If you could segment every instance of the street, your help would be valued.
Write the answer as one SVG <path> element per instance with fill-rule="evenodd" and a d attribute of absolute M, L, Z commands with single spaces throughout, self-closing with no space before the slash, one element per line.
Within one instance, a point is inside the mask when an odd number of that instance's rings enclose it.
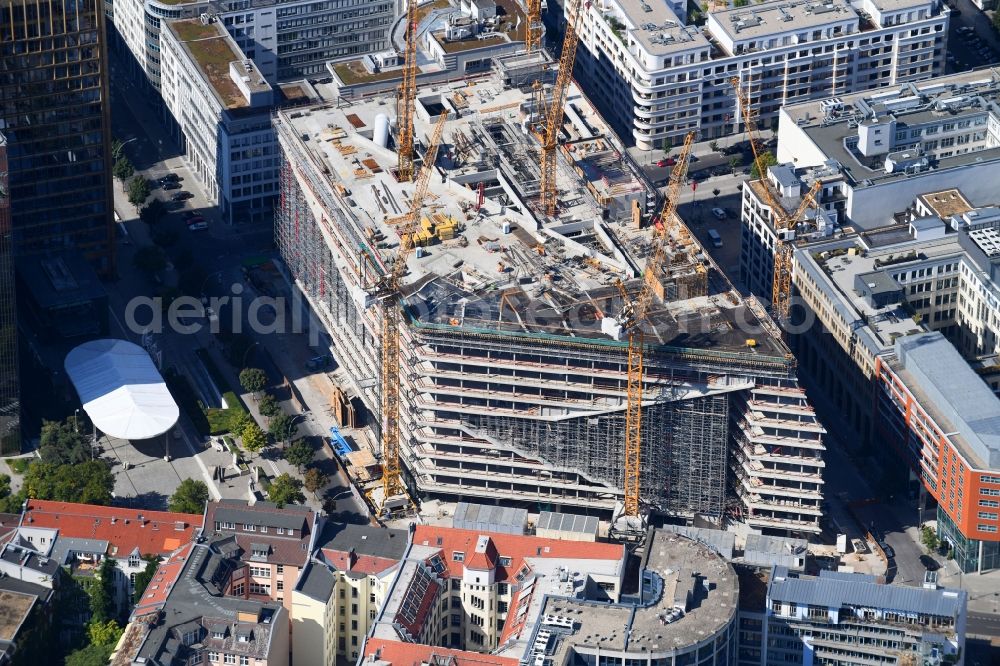
<path fill-rule="evenodd" d="M 118 282 L 108 290 L 113 334 L 139 344 L 151 342 L 162 354 L 162 369 L 174 368 L 187 377 L 192 386 L 203 395 L 213 382 L 196 350 L 207 349 L 235 391 L 241 392 L 237 378 L 239 368 L 231 368 L 221 354 L 205 318 L 198 332 L 184 334 L 166 327 L 162 333 L 146 336 L 129 323 L 129 304 L 136 298 L 164 294 L 176 284 L 183 268 L 171 264 L 181 258 L 205 274 L 200 291 L 206 296 L 231 296 L 246 290 L 240 317 L 246 325 L 252 291 L 240 269 L 249 258 L 258 261 L 274 257 L 271 224 L 233 228 L 224 225 L 215 206 L 210 205 L 194 174 L 187 168 L 176 145 L 162 127 L 158 117 L 127 84 L 124 90 L 115 88 L 111 97 L 114 135 L 125 143 L 124 150 L 138 173 L 153 181 L 169 173 L 178 175 L 182 188 L 194 196 L 155 223 L 155 233 L 168 236 L 170 243 L 162 243 L 171 263 L 152 280 L 134 265 L 135 252 L 153 241 L 150 226 L 138 219 L 137 211 L 128 201 L 119 182 L 115 183 L 115 208 L 128 232 L 119 234 Z M 230 464 L 231 454 L 215 451 L 181 410 L 181 440 L 143 443 L 143 448 L 121 442 L 102 442 L 105 454 L 115 461 L 129 460 L 130 470 L 116 464 L 116 496 L 137 505 L 147 502 L 161 507 L 181 478 L 203 478 L 214 497 L 249 497 L 248 479 L 235 477 L 219 483 L 212 478 L 212 468 Z M 324 439 L 334 421 L 320 395 L 299 389 L 307 410 L 300 413 L 298 402 L 285 399 L 281 409 L 297 418 L 298 434 L 312 443 L 317 454 L 315 465 L 329 476 L 329 484 L 318 494 L 336 498 L 339 518 L 356 522 L 368 522 L 367 508 L 350 492 L 350 486 Z M 288 333 L 261 334 L 244 325 L 243 330 L 254 338 L 254 344 L 265 348 L 278 373 L 294 382 L 306 381 L 304 360 L 326 351 L 310 347 L 308 335 Z M 300 474 L 271 447 L 259 459 L 268 474 Z M 195 211 L 208 221 L 208 231 L 189 231 L 182 218 L 183 211 Z M 253 399 L 248 393 L 241 398 L 266 430 L 266 420 L 257 414 Z M 168 203 L 172 192 L 154 185 L 152 197 Z M 139 321 L 152 316 L 148 308 L 138 308 L 134 318 Z M 322 504 L 321 497 L 307 497 L 307 502 L 318 509 Z"/>

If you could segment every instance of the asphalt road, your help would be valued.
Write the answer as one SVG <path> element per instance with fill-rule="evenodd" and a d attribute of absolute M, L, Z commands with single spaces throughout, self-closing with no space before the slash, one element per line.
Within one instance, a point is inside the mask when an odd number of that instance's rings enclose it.
<path fill-rule="evenodd" d="M 176 235 L 176 242 L 166 250 L 170 256 L 177 256 L 182 252 L 189 254 L 195 266 L 199 266 L 207 273 L 201 289 L 207 295 L 232 295 L 235 284 L 243 288 L 240 268 L 245 259 L 252 256 L 273 256 L 273 227 L 269 224 L 241 228 L 237 231 L 224 226 L 216 208 L 208 203 L 195 178 L 182 162 L 179 150 L 160 123 L 157 114 L 141 101 L 144 97 L 115 74 L 113 67 L 112 124 L 115 136 L 121 139 L 133 139 L 124 148 L 138 171 L 152 180 L 171 172 L 181 176 L 183 189 L 195 195 L 155 225 Z M 132 267 L 132 257 L 141 239 L 148 237 L 148 225 L 135 219 L 132 211 L 121 210 L 131 232 L 129 241 L 119 238 L 120 262 L 120 280 L 109 288 L 113 319 L 123 331 L 123 336 L 139 342 L 137 334 L 121 324 L 128 301 L 135 296 L 154 294 L 159 287 Z M 338 500 L 339 519 L 355 522 L 367 522 L 364 511 L 351 496 L 346 478 L 321 440 L 328 433 L 318 414 L 299 421 L 299 431 L 313 442 L 318 454 L 318 466 L 331 476 L 331 484 L 326 491 Z M 163 350 L 164 366 L 176 365 L 195 368 L 200 366 L 193 349 L 210 343 L 210 334 L 204 332 L 197 338 L 168 331 L 158 337 L 157 342 Z M 303 334 L 281 335 L 280 344 L 296 357 L 310 358 L 319 352 L 309 349 L 308 337 Z M 209 231 L 189 232 L 180 214 L 186 210 L 201 213 L 209 223 Z M 301 376 L 303 368 L 279 367 L 291 380 Z M 152 196 L 166 201 L 173 192 L 155 188 Z M 169 284 L 177 278 L 168 270 L 162 274 L 163 283 Z M 256 341 L 272 349 L 272 341 L 255 334 Z M 271 354 L 280 367 L 286 355 Z"/>
<path fill-rule="evenodd" d="M 969 612 L 967 616 L 967 634 L 972 635 L 986 636 L 995 637 L 1000 636 L 1000 615 L 977 612 Z"/>
<path fill-rule="evenodd" d="M 997 62 L 1000 51 L 1000 36 L 993 30 L 989 16 L 974 6 L 971 0 L 954 0 L 953 5 L 962 13 L 951 16 L 948 45 L 949 54 L 954 56 L 955 60 L 949 63 L 948 72 L 961 71 L 983 66 Z M 962 27 L 971 27 L 975 30 L 972 36 L 959 34 L 958 29 Z M 984 56 L 979 51 L 984 46 L 993 51 Z"/>

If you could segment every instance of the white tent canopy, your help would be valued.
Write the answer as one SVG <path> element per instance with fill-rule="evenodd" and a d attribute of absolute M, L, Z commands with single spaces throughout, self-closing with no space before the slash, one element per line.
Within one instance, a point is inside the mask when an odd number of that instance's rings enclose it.
<path fill-rule="evenodd" d="M 130 440 L 148 439 L 166 433 L 178 420 L 179 410 L 158 370 L 147 352 L 139 346 L 123 340 L 103 339 L 83 343 L 68 353 L 64 362 L 64 367 L 80 398 L 84 410 L 98 429 L 113 437 Z"/>

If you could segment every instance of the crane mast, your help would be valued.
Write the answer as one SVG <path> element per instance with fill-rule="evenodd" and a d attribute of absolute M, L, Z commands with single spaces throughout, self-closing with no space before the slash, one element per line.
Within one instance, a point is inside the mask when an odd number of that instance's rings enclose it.
<path fill-rule="evenodd" d="M 525 43 L 525 53 L 529 54 L 542 49 L 541 39 L 542 35 L 541 0 L 527 0 L 527 27 Z"/>
<path fill-rule="evenodd" d="M 791 305 L 792 273 L 792 247 L 788 238 L 789 232 L 793 232 L 808 207 L 813 204 L 822 185 L 818 179 L 803 197 L 796 211 L 790 214 L 786 212 L 767 177 L 764 157 L 765 153 L 761 148 L 757 132 L 756 120 L 747 92 L 743 90 L 738 78 L 734 77 L 730 82 L 735 90 L 757 170 L 761 189 L 766 203 L 770 209 L 777 242 L 775 249 L 772 279 L 772 311 L 776 319 L 781 322 L 788 320 Z"/>
<path fill-rule="evenodd" d="M 625 304 L 619 319 L 622 329 L 628 336 L 628 360 L 624 479 L 624 516 L 632 518 L 639 515 L 641 479 L 641 453 L 642 449 L 641 418 L 644 371 L 644 353 L 642 324 L 653 296 L 653 286 L 665 258 L 667 243 L 672 234 L 681 235 L 682 223 L 675 216 L 681 185 L 686 176 L 689 156 L 694 137 L 692 132 L 685 137 L 683 146 L 671 173 L 669 185 L 660 218 L 663 229 L 658 233 L 653 253 L 647 264 L 641 289 L 635 299 L 630 299 L 620 279 L 617 284 L 625 299 Z"/>
<path fill-rule="evenodd" d="M 414 138 L 414 128 L 413 121 L 416 95 L 417 43 L 417 0 L 407 0 L 406 9 L 406 24 L 404 62 L 402 78 L 397 97 L 397 113 L 398 135 L 397 147 L 398 163 L 398 178 L 400 182 L 410 182 L 413 178 L 414 165 L 413 160 Z"/>
<path fill-rule="evenodd" d="M 375 295 L 382 300 L 382 408 L 383 420 L 382 445 L 383 469 L 382 484 L 383 490 L 382 509 L 390 498 L 407 494 L 401 475 L 399 448 L 400 444 L 399 415 L 400 361 L 399 321 L 401 305 L 399 295 L 400 282 L 406 270 L 407 259 L 414 246 L 413 235 L 419 227 L 423 201 L 426 196 L 448 113 L 447 109 L 439 116 L 416 183 L 406 224 L 400 231 L 400 245 L 392 270 L 375 285 Z"/>
<path fill-rule="evenodd" d="M 546 121 L 542 137 L 541 158 L 541 182 L 540 201 L 543 214 L 548 216 L 555 215 L 558 195 L 556 179 L 558 136 L 564 117 L 564 107 L 575 61 L 579 38 L 576 28 L 582 9 L 580 0 L 568 0 L 564 10 L 567 21 L 557 75 L 545 117 Z"/>

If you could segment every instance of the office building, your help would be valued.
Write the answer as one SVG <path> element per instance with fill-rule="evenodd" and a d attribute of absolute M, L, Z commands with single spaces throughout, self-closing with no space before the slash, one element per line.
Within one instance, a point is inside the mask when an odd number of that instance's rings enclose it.
<path fill-rule="evenodd" d="M 177 19 L 198 19 L 203 15 L 222 24 L 236 42 L 237 46 L 271 84 L 305 78 L 326 78 L 326 61 L 355 57 L 390 48 L 390 28 L 395 16 L 395 4 L 387 0 L 337 0 L 320 4 L 301 0 L 276 3 L 264 0 L 211 2 L 207 0 L 187 0 L 180 2 L 165 0 L 117 0 L 114 6 L 114 25 L 131 55 L 135 75 L 156 90 L 161 90 L 162 64 L 161 38 L 165 23 Z"/>
<path fill-rule="evenodd" d="M 407 313 L 401 331 L 401 455 L 405 480 L 415 496 L 451 501 L 484 498 L 535 510 L 570 506 L 609 516 L 623 495 L 624 414 L 627 401 L 627 345 L 616 319 L 622 307 L 618 276 L 631 294 L 638 292 L 656 229 L 634 225 L 634 213 L 652 215 L 657 196 L 589 101 L 573 86 L 568 92 L 564 130 L 574 147 L 558 153 L 561 210 L 550 220 L 536 210 L 540 176 L 538 143 L 522 129 L 532 116 L 532 95 L 511 84 L 500 66 L 488 76 L 421 91 L 416 104 L 415 135 L 425 146 L 441 110 L 450 110 L 441 139 L 448 147 L 429 182 L 428 203 L 404 279 Z M 722 521 L 729 495 L 739 494 L 730 517 L 768 531 L 818 533 L 822 499 L 823 431 L 797 381 L 794 362 L 764 311 L 739 296 L 689 235 L 678 232 L 661 273 L 653 277 L 652 340 L 645 358 L 649 405 L 645 407 L 642 494 L 653 511 Z M 393 100 L 379 95 L 341 108 L 328 105 L 278 112 L 275 122 L 282 158 L 276 240 L 288 270 L 333 341 L 348 397 L 366 408 L 376 442 L 380 436 L 381 320 L 370 286 L 391 262 L 399 245 L 399 224 L 413 190 L 393 177 L 398 156 L 386 146 Z"/>
<path fill-rule="evenodd" d="M 297 662 L 308 664 L 331 664 L 341 660 L 356 661 L 364 641 L 409 545 L 409 532 L 399 530 L 328 522 L 320 533 L 312 559 L 306 565 L 292 593 L 293 615 L 293 651 Z"/>
<path fill-rule="evenodd" d="M 109 275 L 115 272 L 110 140 L 110 117 L 103 0 L 84 0 L 79 3 L 54 2 L 37 5 L 17 0 L 0 2 L 0 71 L 5 72 L 0 91 L 0 127 L 6 138 L 10 226 L 15 257 L 68 249 L 84 254 L 100 274 Z"/>
<path fill-rule="evenodd" d="M 601 105 L 602 112 L 624 141 L 644 150 L 665 149 L 681 143 L 686 133 L 695 129 L 703 140 L 743 132 L 741 115 L 730 81 L 736 77 L 746 91 L 764 129 L 777 119 L 780 108 L 801 101 L 826 98 L 933 77 L 944 72 L 949 10 L 936 0 L 811 0 L 754 2 L 741 7 L 709 10 L 703 27 L 690 23 L 685 3 L 636 0 L 608 0 L 583 4 L 576 74 L 582 86 Z"/>
<path fill-rule="evenodd" d="M 13 238 L 12 234 L 8 176 L 7 143 L 4 134 L 0 131 L 0 455 L 19 454 L 21 446 L 18 341 L 16 313 L 16 292 L 14 278 Z"/>
<path fill-rule="evenodd" d="M 871 575 L 822 571 L 818 577 L 795 574 L 776 566 L 771 575 L 767 590 L 764 638 L 767 666 L 777 666 L 790 663 L 835 663 L 847 666 L 868 666 L 874 664 L 964 664 L 965 630 L 967 594 L 964 590 L 910 587 L 880 583 Z"/>
<path fill-rule="evenodd" d="M 276 94 L 253 61 L 244 55 L 219 21 L 189 19 L 166 22 L 161 34 L 161 95 L 179 130 L 179 143 L 191 170 L 200 180 L 207 198 L 218 206 L 226 223 L 231 225 L 258 222 L 269 218 L 277 192 L 278 152 L 271 116 Z"/>

